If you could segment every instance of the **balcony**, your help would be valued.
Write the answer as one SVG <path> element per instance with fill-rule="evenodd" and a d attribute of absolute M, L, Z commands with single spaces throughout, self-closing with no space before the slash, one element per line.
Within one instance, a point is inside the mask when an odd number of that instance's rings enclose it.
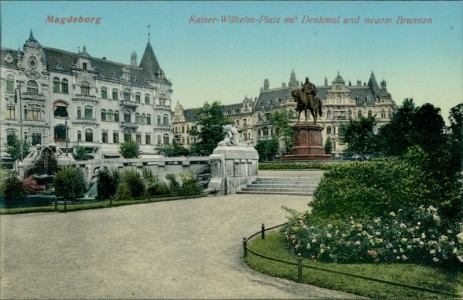
<path fill-rule="evenodd" d="M 72 100 L 73 101 L 83 102 L 98 103 L 98 100 L 96 96 L 86 95 L 78 94 L 73 97 Z"/>
<path fill-rule="evenodd" d="M 121 122 L 121 127 L 127 129 L 134 129 L 134 130 L 138 128 L 138 124 L 134 122 Z"/>
<path fill-rule="evenodd" d="M 134 110 L 138 107 L 140 103 L 132 101 L 125 100 L 121 100 L 120 103 L 122 107 L 133 108 Z"/>
<path fill-rule="evenodd" d="M 28 93 L 27 91 L 26 93 L 22 93 L 22 95 L 21 97 L 23 101 L 27 101 L 31 100 L 34 101 L 38 101 L 45 102 L 46 98 L 45 98 L 44 94 Z"/>
<path fill-rule="evenodd" d="M 72 121 L 72 124 L 77 125 L 95 126 L 97 126 L 99 125 L 98 121 L 94 118 L 79 118 Z"/>
<path fill-rule="evenodd" d="M 45 127 L 45 128 L 49 126 L 50 125 L 43 120 L 32 120 L 24 119 L 22 123 L 23 123 L 24 126 L 41 127 Z"/>

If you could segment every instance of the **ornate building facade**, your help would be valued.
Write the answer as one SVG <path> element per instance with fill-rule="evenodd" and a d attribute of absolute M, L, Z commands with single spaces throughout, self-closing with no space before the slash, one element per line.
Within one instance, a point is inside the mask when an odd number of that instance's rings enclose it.
<path fill-rule="evenodd" d="M 102 158 L 119 156 L 118 151 L 121 143 L 128 139 L 138 142 L 142 154 L 155 154 L 157 146 L 172 142 L 171 123 L 172 112 L 171 106 L 172 83 L 168 80 L 159 64 L 149 40 L 139 65 L 137 61 L 136 54 L 132 53 L 130 65 L 93 57 L 89 54 L 85 46 L 76 53 L 44 47 L 35 39 L 31 31 L 30 36 L 21 50 L 1 49 L 1 56 L 0 149 L 4 156 L 8 135 L 14 135 L 27 141 L 32 145 L 40 144 L 47 145 L 54 143 L 65 151 L 67 144 L 69 152 L 79 145 L 84 147 L 95 157 Z"/>
<path fill-rule="evenodd" d="M 396 108 L 395 102 L 388 91 L 384 79 L 379 85 L 372 71 L 368 82 L 362 83 L 359 79 L 354 86 L 350 81 L 346 83 L 339 72 L 330 85 L 325 77 L 324 85 L 316 85 L 317 96 L 323 102 L 323 115 L 316 121 L 323 126 L 322 137 L 325 142 L 330 137 L 333 147 L 333 154 L 338 156 L 343 154 L 345 146 L 340 140 L 339 131 L 342 125 L 348 123 L 350 119 L 357 119 L 362 117 L 375 116 L 377 121 L 377 128 L 388 122 Z M 269 115 L 276 111 L 286 110 L 290 116 L 290 123 L 297 123 L 296 103 L 291 95 L 291 89 L 301 88 L 301 84 L 296 78 L 296 74 L 292 70 L 288 84 L 284 83 L 279 87 L 271 88 L 268 80 L 264 79 L 264 85 L 260 90 L 259 96 L 252 100 L 245 98 L 241 103 L 223 106 L 222 110 L 225 115 L 233 119 L 237 128 L 243 132 L 243 138 L 254 145 L 260 140 L 266 140 L 275 137 L 277 133 L 275 128 L 268 119 Z M 195 112 L 199 112 L 200 108 L 185 110 L 179 103 L 174 113 L 174 133 L 176 127 L 181 128 L 187 124 L 186 128 L 196 126 Z M 189 136 L 187 128 L 182 133 L 184 140 L 188 140 Z M 177 139 L 180 144 L 188 147 L 189 143 L 182 143 L 183 139 Z M 301 121 L 305 117 L 301 116 Z"/>

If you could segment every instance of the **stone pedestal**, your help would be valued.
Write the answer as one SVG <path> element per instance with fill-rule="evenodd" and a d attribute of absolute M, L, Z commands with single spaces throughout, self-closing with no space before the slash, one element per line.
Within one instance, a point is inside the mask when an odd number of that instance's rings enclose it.
<path fill-rule="evenodd" d="M 293 126 L 294 131 L 293 136 L 293 146 L 289 154 L 283 156 L 281 160 L 331 160 L 332 156 L 325 153 L 322 143 L 322 139 L 321 132 L 324 128 L 319 125 L 309 124 L 297 124 Z"/>
<path fill-rule="evenodd" d="M 239 191 L 244 187 L 250 184 L 257 178 L 258 166 L 258 153 L 253 147 L 247 146 L 218 146 L 210 157 L 211 161 L 211 178 L 208 189 L 216 191 L 221 194 L 234 194 Z"/>

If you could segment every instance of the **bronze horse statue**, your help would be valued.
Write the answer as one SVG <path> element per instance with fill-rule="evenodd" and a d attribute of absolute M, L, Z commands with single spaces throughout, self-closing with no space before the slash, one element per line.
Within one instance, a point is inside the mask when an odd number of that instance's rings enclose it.
<path fill-rule="evenodd" d="M 313 117 L 314 123 L 316 125 L 318 115 L 321 116 L 322 114 L 322 104 L 320 99 L 314 95 L 309 96 L 300 89 L 296 89 L 291 91 L 293 97 L 297 104 L 296 110 L 298 111 L 298 124 L 300 120 L 300 115 L 303 110 L 305 114 L 305 120 L 307 124 L 308 117 L 307 112 L 308 109 Z"/>

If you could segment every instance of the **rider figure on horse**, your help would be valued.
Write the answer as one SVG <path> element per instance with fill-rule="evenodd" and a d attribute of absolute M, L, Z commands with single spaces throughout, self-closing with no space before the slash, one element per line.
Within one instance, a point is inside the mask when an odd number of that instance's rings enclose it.
<path fill-rule="evenodd" d="M 306 77 L 305 80 L 305 82 L 302 87 L 302 91 L 306 96 L 308 100 L 313 99 L 317 93 L 318 92 L 315 86 L 315 85 L 310 82 L 308 77 Z"/>

